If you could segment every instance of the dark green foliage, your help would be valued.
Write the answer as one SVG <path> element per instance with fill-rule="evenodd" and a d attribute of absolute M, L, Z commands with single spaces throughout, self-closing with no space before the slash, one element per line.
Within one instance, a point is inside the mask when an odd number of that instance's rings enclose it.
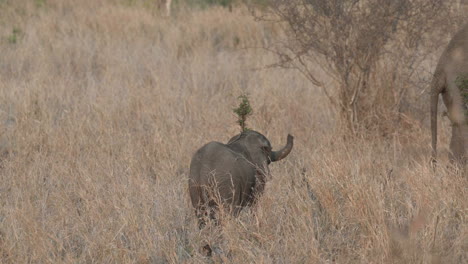
<path fill-rule="evenodd" d="M 35 0 L 36 7 L 41 8 L 39 7 L 44 7 L 46 4 L 46 0 Z"/>
<path fill-rule="evenodd" d="M 465 75 L 461 75 L 456 78 L 455 83 L 458 87 L 460 90 L 461 95 L 463 100 L 463 102 L 465 109 L 465 115 L 468 116 L 468 74 L 463 74 Z"/>
<path fill-rule="evenodd" d="M 233 0 L 194 0 L 192 1 L 187 1 L 187 3 L 197 5 L 203 7 L 211 6 L 216 5 L 220 5 L 224 7 L 228 7 L 230 5 L 235 1 Z"/>
<path fill-rule="evenodd" d="M 231 3 L 232 5 L 233 0 L 208 0 L 207 2 L 211 4 L 218 4 L 224 7 L 228 7 Z"/>
<path fill-rule="evenodd" d="M 178 0 L 174 2 L 183 2 L 187 4 L 189 5 L 187 6 L 206 8 L 212 6 L 220 6 L 228 8 L 232 8 L 232 6 L 236 4 L 243 3 L 250 5 L 254 5 L 258 7 L 265 7 L 269 4 L 269 0 Z"/>
<path fill-rule="evenodd" d="M 233 112 L 237 114 L 238 118 L 238 123 L 241 127 L 241 132 L 245 132 L 245 131 L 249 130 L 246 126 L 246 121 L 247 117 L 251 115 L 253 110 L 252 109 L 247 95 L 242 95 L 238 97 L 241 101 L 238 108 L 233 109 Z"/>
<path fill-rule="evenodd" d="M 18 40 L 19 35 L 21 32 L 21 30 L 15 27 L 14 29 L 13 27 L 12 33 L 9 37 L 8 35 L 8 42 L 12 44 L 16 44 Z"/>

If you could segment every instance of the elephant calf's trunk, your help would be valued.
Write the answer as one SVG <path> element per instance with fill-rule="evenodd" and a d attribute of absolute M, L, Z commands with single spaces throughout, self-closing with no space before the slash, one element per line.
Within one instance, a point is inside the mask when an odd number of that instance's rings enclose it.
<path fill-rule="evenodd" d="M 288 134 L 286 146 L 280 150 L 272 152 L 270 158 L 272 162 L 278 161 L 286 157 L 291 151 L 293 147 L 293 141 L 294 137 L 292 135 Z"/>

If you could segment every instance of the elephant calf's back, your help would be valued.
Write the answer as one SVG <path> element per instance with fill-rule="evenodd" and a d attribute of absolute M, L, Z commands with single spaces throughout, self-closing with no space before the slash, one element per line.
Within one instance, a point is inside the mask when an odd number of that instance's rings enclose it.
<path fill-rule="evenodd" d="M 209 202 L 213 195 L 218 196 L 223 199 L 225 205 L 242 205 L 247 199 L 254 184 L 255 178 L 255 170 L 251 164 L 241 155 L 232 151 L 224 144 L 217 142 L 210 142 L 197 151 L 191 161 L 189 179 L 189 190 L 193 206 L 196 207 Z"/>

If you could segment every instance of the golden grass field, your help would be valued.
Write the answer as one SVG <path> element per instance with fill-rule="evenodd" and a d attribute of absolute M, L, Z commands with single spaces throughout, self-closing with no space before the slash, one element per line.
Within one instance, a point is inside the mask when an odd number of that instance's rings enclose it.
<path fill-rule="evenodd" d="M 179 9 L 169 19 L 147 4 L 126 4 L 122 1 L 58 1 L 14 1 L 2 0 L 0 7 L 0 263 L 454 263 L 468 263 L 467 178 L 451 167 L 447 159 L 450 123 L 444 117 L 439 124 L 439 165 L 435 173 L 429 165 L 430 147 L 430 130 L 424 123 L 408 117 L 405 126 L 386 137 L 371 134 L 345 141 L 325 96 L 297 72 L 283 69 L 261 69 L 276 59 L 273 55 L 255 47 L 274 40 L 278 29 L 257 21 L 243 8 L 235 8 L 232 13 L 222 8 L 195 10 Z M 200 232 L 188 195 L 187 182 L 190 159 L 196 150 L 209 141 L 226 142 L 239 131 L 232 109 L 238 105 L 237 97 L 244 92 L 249 94 L 254 112 L 247 125 L 267 136 L 275 149 L 284 145 L 288 132 L 295 136 L 295 148 L 287 158 L 270 166 L 271 177 L 254 215 L 246 208 L 239 218 L 223 222 L 223 229 L 215 233 Z M 205 257 L 200 249 L 207 241 L 218 249 L 212 258 Z"/>

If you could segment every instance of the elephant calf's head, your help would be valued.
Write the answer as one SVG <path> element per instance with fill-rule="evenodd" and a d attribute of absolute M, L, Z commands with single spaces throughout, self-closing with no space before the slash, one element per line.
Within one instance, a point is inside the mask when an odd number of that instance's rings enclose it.
<path fill-rule="evenodd" d="M 250 161 L 256 165 L 269 164 L 272 162 L 278 161 L 286 157 L 291 151 L 293 147 L 293 136 L 289 135 L 288 134 L 286 146 L 281 149 L 277 151 L 273 151 L 270 143 L 268 139 L 263 135 L 253 130 L 249 130 L 235 136 L 229 140 L 228 145 L 241 153 L 246 152 L 245 154 Z"/>

